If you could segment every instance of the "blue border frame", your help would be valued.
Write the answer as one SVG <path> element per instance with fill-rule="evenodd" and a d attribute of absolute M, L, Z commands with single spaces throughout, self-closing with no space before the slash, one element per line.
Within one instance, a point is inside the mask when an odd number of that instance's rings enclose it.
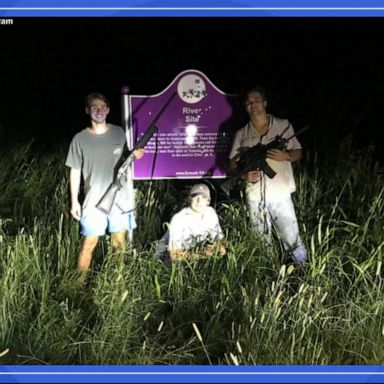
<path fill-rule="evenodd" d="M 109 366 L 0 366 L 0 383 L 18 382 L 23 383 L 148 383 L 367 383 L 384 383 L 384 366 L 237 366 Z"/>
<path fill-rule="evenodd" d="M 129 16 L 138 17 L 168 17 L 179 16 L 210 17 L 214 16 L 221 17 L 226 16 L 230 17 L 251 16 L 291 16 L 302 17 L 315 16 L 319 17 L 324 16 L 338 17 L 343 16 L 384 16 L 384 2 L 380 0 L 314 0 L 309 2 L 305 0 L 290 0 L 288 4 L 286 0 L 231 1 L 227 0 L 187 0 L 183 1 L 171 0 L 154 1 L 104 0 L 59 0 L 55 1 L 47 0 L 23 0 L 15 1 L 3 0 L 0 4 L 0 17 L 39 17 L 62 16 L 92 17 L 96 16 L 105 17 L 125 17 Z"/>
<path fill-rule="evenodd" d="M 49 366 L 17 366 L 0 366 L 0 383 L 12 382 L 27 383 L 182 383 L 336 383 L 384 383 L 384 366 L 211 366 Z M 195 17 L 239 17 L 243 16 L 274 17 L 286 16 L 305 17 L 347 17 L 384 16 L 384 1 L 378 0 L 312 0 L 289 0 L 289 4 L 284 0 L 237 1 L 191 0 L 179 1 L 173 0 L 165 1 L 83 0 L 59 0 L 55 1 L 41 0 L 26 0 L 14 1 L 2 0 L 0 4 L 0 18 L 38 17 L 174 17 L 190 16 Z"/>

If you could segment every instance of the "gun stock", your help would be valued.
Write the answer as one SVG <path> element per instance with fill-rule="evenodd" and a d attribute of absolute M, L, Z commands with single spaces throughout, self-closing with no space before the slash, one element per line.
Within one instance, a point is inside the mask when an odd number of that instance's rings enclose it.
<path fill-rule="evenodd" d="M 220 188 L 222 189 L 225 194 L 229 196 L 232 189 L 238 181 L 240 178 L 240 176 L 238 175 L 234 175 L 221 184 L 220 183 Z"/>
<path fill-rule="evenodd" d="M 96 206 L 100 211 L 107 215 L 109 214 L 111 210 L 116 197 L 117 191 L 118 193 L 119 187 L 116 183 L 112 183 L 107 190 Z"/>

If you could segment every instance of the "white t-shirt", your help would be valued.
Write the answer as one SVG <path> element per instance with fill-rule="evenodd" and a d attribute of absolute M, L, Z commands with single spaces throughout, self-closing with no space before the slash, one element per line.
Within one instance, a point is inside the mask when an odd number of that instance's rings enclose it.
<path fill-rule="evenodd" d="M 260 182 L 252 183 L 247 183 L 246 192 L 249 198 L 253 200 L 261 200 L 265 192 L 265 199 L 275 200 L 287 197 L 296 190 L 296 187 L 291 162 L 287 161 L 277 161 L 270 159 L 266 159 L 267 164 L 277 173 L 274 177 L 270 178 L 264 173 Z M 236 133 L 229 158 L 233 158 L 239 151 L 241 147 L 251 147 L 260 143 L 265 145 L 274 140 L 278 135 L 284 138 L 288 138 L 295 134 L 292 126 L 288 120 L 282 119 L 269 115 L 269 124 L 267 133 L 261 137 L 257 135 L 255 130 L 250 122 Z M 301 144 L 295 136 L 288 141 L 286 149 L 288 150 L 301 149 Z"/>
<path fill-rule="evenodd" d="M 222 239 L 224 237 L 216 211 L 208 205 L 202 214 L 196 213 L 189 207 L 183 209 L 173 216 L 170 223 L 169 234 L 169 243 L 168 248 L 170 251 L 178 249 L 187 250 L 191 248 L 198 243 L 207 240 L 213 241 Z"/>

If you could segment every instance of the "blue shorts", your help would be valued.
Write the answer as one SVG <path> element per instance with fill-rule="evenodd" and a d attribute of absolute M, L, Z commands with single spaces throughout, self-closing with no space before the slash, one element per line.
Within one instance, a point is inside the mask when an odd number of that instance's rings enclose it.
<path fill-rule="evenodd" d="M 80 232 L 82 236 L 105 236 L 107 229 L 109 233 L 123 232 L 122 231 L 135 229 L 137 225 L 136 224 L 135 217 L 134 213 L 130 212 L 124 212 L 119 209 L 113 209 L 109 216 L 100 211 L 96 208 L 92 208 L 87 210 L 85 214 L 81 218 L 80 222 L 81 230 Z"/>

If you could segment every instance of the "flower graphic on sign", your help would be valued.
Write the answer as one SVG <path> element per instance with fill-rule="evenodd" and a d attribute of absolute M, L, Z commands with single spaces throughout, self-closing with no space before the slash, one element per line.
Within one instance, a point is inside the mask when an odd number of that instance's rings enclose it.
<path fill-rule="evenodd" d="M 177 91 L 179 96 L 183 101 L 187 103 L 192 104 L 196 103 L 200 101 L 207 95 L 205 83 L 203 79 L 199 75 L 189 74 L 180 79 L 177 87 Z"/>

